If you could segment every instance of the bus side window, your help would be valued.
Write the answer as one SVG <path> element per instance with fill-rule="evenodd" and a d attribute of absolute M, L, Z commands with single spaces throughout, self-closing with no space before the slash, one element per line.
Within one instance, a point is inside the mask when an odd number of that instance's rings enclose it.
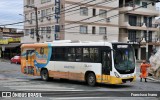
<path fill-rule="evenodd" d="M 76 51 L 76 59 L 75 57 L 76 61 L 77 62 L 83 61 L 82 60 L 82 48 L 77 48 L 75 49 Z"/>
<path fill-rule="evenodd" d="M 66 48 L 62 47 L 54 47 L 53 49 L 52 47 L 52 52 L 51 61 L 66 61 L 67 54 L 65 53 L 67 53 Z"/>
<path fill-rule="evenodd" d="M 90 57 L 90 49 L 88 48 L 83 48 L 83 62 L 91 62 L 92 61 Z"/>
<path fill-rule="evenodd" d="M 68 51 L 68 61 L 75 61 L 75 48 L 69 48 Z"/>
<path fill-rule="evenodd" d="M 108 65 L 110 72 L 112 69 L 112 61 L 111 57 L 111 53 L 110 50 L 107 54 L 107 67 Z"/>

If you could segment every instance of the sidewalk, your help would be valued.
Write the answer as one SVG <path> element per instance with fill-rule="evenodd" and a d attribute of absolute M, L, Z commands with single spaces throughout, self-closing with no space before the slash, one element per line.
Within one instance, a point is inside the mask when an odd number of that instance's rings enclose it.
<path fill-rule="evenodd" d="M 0 62 L 11 62 L 9 61 L 11 60 L 7 59 L 0 58 Z"/>

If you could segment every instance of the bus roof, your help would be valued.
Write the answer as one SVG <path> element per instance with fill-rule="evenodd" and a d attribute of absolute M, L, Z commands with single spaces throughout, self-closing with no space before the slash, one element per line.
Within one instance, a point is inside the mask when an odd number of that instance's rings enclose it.
<path fill-rule="evenodd" d="M 52 42 L 38 43 L 28 44 L 24 44 L 20 47 L 23 48 L 34 48 L 38 47 L 36 48 L 41 47 L 56 46 L 60 47 L 69 46 L 107 46 L 112 47 L 112 44 L 129 44 L 127 43 L 112 42 L 105 42 L 101 41 L 99 42 L 85 41 L 80 42 L 82 41 L 76 41 L 72 42 L 74 41 L 65 40 L 59 41 L 61 40 Z"/>

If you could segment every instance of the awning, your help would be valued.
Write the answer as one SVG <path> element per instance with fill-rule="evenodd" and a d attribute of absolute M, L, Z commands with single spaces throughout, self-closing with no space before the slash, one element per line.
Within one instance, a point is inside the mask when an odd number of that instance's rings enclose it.
<path fill-rule="evenodd" d="M 0 48 L 2 48 L 2 46 L 6 48 L 15 48 L 21 45 L 23 43 L 12 43 L 8 44 L 0 45 Z"/>

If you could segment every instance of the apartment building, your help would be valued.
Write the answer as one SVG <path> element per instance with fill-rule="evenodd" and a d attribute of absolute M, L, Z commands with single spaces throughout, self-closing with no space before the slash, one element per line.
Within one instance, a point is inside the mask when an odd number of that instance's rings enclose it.
<path fill-rule="evenodd" d="M 159 40 L 158 36 L 158 26 L 159 25 L 155 24 L 155 17 L 158 17 L 159 15 L 159 11 L 157 10 L 156 9 L 155 3 L 153 3 L 153 0 L 119 0 L 119 6 L 120 8 L 119 13 L 123 13 L 119 16 L 119 41 L 123 42 L 127 42 L 127 41 L 133 44 L 134 44 L 136 58 L 141 60 L 146 58 L 146 42 L 150 43 L 149 44 L 148 50 L 149 54 L 148 53 L 149 57 L 154 48 L 159 45 L 158 40 Z M 140 7 L 142 8 L 137 8 Z M 148 32 L 148 36 L 147 34 Z"/>
<path fill-rule="evenodd" d="M 38 33 L 40 37 L 40 42 L 52 41 L 59 40 L 70 40 L 93 41 L 97 41 L 101 40 L 110 41 L 129 42 L 134 44 L 137 59 L 145 59 L 145 44 L 144 40 L 148 40 L 149 44 L 149 52 L 151 52 L 154 46 L 152 45 L 158 45 L 156 41 L 157 41 L 157 33 L 158 29 L 156 24 L 154 24 L 155 18 L 160 13 L 156 10 L 155 3 L 151 3 L 154 0 L 24 0 L 24 6 L 29 5 L 37 8 L 38 16 Z M 28 8 L 24 7 L 24 13 L 26 22 L 24 24 L 25 36 L 22 40 L 23 43 L 30 42 L 37 42 L 36 40 L 35 25 L 36 27 L 35 14 L 35 9 L 30 7 Z M 148 38 L 146 37 L 148 32 Z"/>
<path fill-rule="evenodd" d="M 35 20 L 36 18 L 35 9 L 31 7 L 37 7 L 38 26 L 38 33 L 40 38 L 40 42 L 51 41 L 55 40 L 54 39 L 54 31 L 55 19 L 53 15 L 54 15 L 54 0 L 24 0 L 24 14 L 25 24 L 24 22 L 25 35 L 22 39 L 22 43 L 32 43 L 37 42 L 36 30 L 35 26 L 36 28 L 36 20 Z M 25 6 L 27 5 L 31 6 L 29 7 Z"/>
<path fill-rule="evenodd" d="M 40 42 L 51 41 L 53 41 L 59 39 L 63 40 L 64 39 L 74 40 L 91 41 L 96 41 L 103 40 L 104 35 L 106 34 L 107 38 L 107 40 L 111 40 L 118 41 L 119 31 L 118 22 L 119 24 L 119 18 L 117 17 L 113 19 L 106 19 L 106 17 L 112 16 L 119 13 L 118 9 L 116 10 L 110 11 L 108 11 L 113 9 L 114 8 L 119 6 L 117 0 L 65 0 L 24 0 L 24 6 L 26 5 L 30 5 L 38 8 L 38 23 L 40 39 Z M 36 27 L 35 16 L 35 12 L 33 8 L 29 7 L 24 7 L 24 13 L 26 22 L 24 23 L 25 35 L 25 36 L 22 42 L 36 42 L 35 25 Z M 89 17 L 91 18 L 83 21 L 78 21 L 80 20 L 88 18 Z M 101 21 L 96 21 L 99 20 L 102 19 Z M 94 22 L 95 20 L 95 23 L 91 23 Z"/>
<path fill-rule="evenodd" d="M 87 0 L 83 3 L 78 3 L 79 7 L 77 8 L 80 10 L 71 11 L 70 13 L 69 10 L 67 14 L 67 11 L 64 16 L 65 16 L 65 33 L 65 39 L 73 39 L 85 41 L 96 41 L 103 40 L 104 35 L 108 36 L 107 37 L 106 41 L 118 41 L 119 35 L 119 17 L 116 17 L 111 19 L 110 17 L 118 14 L 119 12 L 119 10 L 117 9 L 113 10 L 113 9 L 118 7 L 119 5 L 118 0 L 93 0 L 93 2 L 89 3 L 87 3 L 87 2 L 91 1 L 91 0 Z M 66 0 L 65 3 L 65 8 L 67 9 L 68 5 L 70 8 L 75 6 L 72 5 L 81 0 Z M 83 19 L 86 19 L 88 20 L 81 21 Z M 108 20 L 107 18 L 108 16 Z M 80 6 L 81 5 L 83 6 Z M 87 18 L 90 18 L 88 19 Z"/>

